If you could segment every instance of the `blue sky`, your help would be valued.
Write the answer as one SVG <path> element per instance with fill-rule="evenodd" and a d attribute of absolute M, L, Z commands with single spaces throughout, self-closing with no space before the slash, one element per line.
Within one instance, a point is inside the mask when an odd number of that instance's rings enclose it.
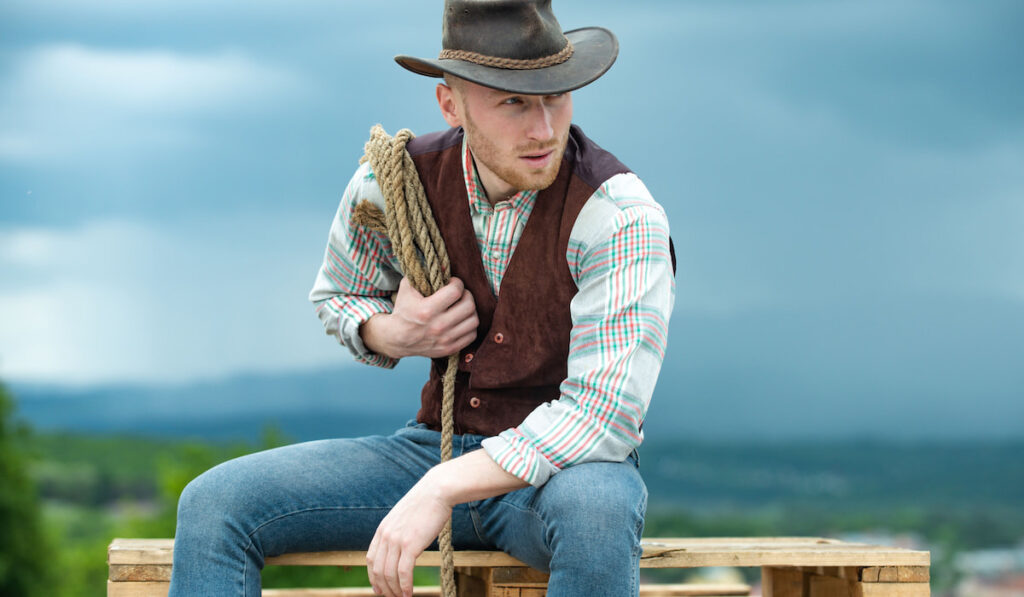
<path fill-rule="evenodd" d="M 640 174 L 669 215 L 679 257 L 678 296 L 660 398 L 749 409 L 824 409 L 822 417 L 857 411 L 899 411 L 901 425 L 928 425 L 913 413 L 934 412 L 952 427 L 960 415 L 972 429 L 1018 435 L 1024 432 L 1024 268 L 1024 6 L 1017 2 L 792 2 L 555 0 L 562 27 L 606 25 L 621 38 L 620 60 L 604 78 L 575 94 L 576 123 Z M 72 384 L 189 382 L 257 371 L 298 371 L 342 364 L 347 356 L 324 335 L 305 297 L 319 264 L 331 218 L 372 123 L 425 133 L 443 126 L 432 99 L 433 81 L 404 71 L 390 60 L 397 53 L 433 56 L 439 49 L 441 1 L 174 2 L 7 0 L 0 16 L 0 379 Z"/>

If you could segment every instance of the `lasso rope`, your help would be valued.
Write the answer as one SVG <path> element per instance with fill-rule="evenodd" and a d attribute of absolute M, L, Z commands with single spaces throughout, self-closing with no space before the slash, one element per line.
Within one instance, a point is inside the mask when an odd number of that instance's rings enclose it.
<path fill-rule="evenodd" d="M 357 224 L 388 236 L 404 273 L 417 291 L 424 296 L 431 295 L 450 281 L 450 263 L 443 239 L 437 226 L 414 164 L 405 147 L 414 136 L 410 130 L 402 129 L 392 139 L 380 125 L 374 125 L 361 163 L 368 161 L 383 194 L 386 208 L 384 212 L 365 198 L 355 206 L 352 220 Z M 452 454 L 454 390 L 458 359 L 458 353 L 448 356 L 447 367 L 443 378 L 441 462 L 449 460 Z M 442 557 L 441 578 L 442 593 L 446 597 L 455 597 L 451 517 L 438 537 Z"/>

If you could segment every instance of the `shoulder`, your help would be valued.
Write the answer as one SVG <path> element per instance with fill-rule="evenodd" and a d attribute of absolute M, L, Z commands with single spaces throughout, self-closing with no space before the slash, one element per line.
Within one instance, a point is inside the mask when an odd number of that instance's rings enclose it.
<path fill-rule="evenodd" d="M 662 206 L 658 204 L 640 178 L 632 172 L 615 174 L 603 182 L 585 203 L 577 219 L 573 235 L 586 245 L 597 244 L 631 225 L 642 224 L 668 233 L 668 223 L 667 216 Z"/>
<path fill-rule="evenodd" d="M 570 139 L 566 151 L 573 164 L 573 174 L 595 190 L 583 208 L 585 212 L 592 212 L 603 217 L 614 217 L 621 214 L 644 215 L 665 219 L 665 212 L 655 200 L 641 179 L 611 153 L 586 136 L 578 126 L 573 125 L 570 130 Z"/>
<path fill-rule="evenodd" d="M 442 131 L 433 132 L 411 139 L 406 145 L 406 149 L 411 156 L 417 156 L 429 153 L 442 151 L 457 146 L 461 146 L 463 135 L 463 130 L 460 126 Z"/>
<path fill-rule="evenodd" d="M 576 125 L 571 125 L 564 158 L 573 164 L 573 175 L 592 188 L 598 188 L 605 181 L 618 174 L 630 172 L 629 168 L 620 161 L 611 153 L 600 146 L 584 134 L 581 128 Z"/>
<path fill-rule="evenodd" d="M 349 211 L 353 205 L 365 199 L 383 210 L 385 206 L 385 201 L 378 182 L 368 162 L 363 162 L 356 170 L 352 176 L 345 190 L 342 202 L 344 206 L 350 206 L 345 211 Z"/>

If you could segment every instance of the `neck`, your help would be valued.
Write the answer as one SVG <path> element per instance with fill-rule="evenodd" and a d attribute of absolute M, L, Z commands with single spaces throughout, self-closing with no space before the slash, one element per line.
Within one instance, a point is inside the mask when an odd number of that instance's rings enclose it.
<path fill-rule="evenodd" d="M 488 201 L 492 206 L 499 202 L 508 200 L 516 194 L 518 190 L 507 182 L 502 179 L 474 157 L 473 160 L 476 171 L 479 178 Z"/>

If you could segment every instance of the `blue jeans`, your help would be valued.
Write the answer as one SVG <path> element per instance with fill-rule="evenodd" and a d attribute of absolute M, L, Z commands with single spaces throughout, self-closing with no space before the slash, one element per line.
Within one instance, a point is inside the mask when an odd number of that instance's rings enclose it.
<path fill-rule="evenodd" d="M 170 597 L 258 597 L 261 593 L 261 570 L 267 557 L 293 552 L 333 550 L 366 550 L 378 525 L 391 508 L 439 459 L 440 433 L 412 424 L 389 436 L 314 441 L 256 453 L 218 465 L 193 480 L 182 493 L 179 503 Z M 529 487 L 497 497 L 458 505 L 453 512 L 453 541 L 456 549 L 501 550 L 550 575 L 548 596 L 592 595 L 626 596 L 638 593 L 638 568 L 647 491 L 637 468 L 635 453 L 623 463 L 587 463 L 564 469 L 540 488 Z M 453 452 L 455 457 L 480 448 L 483 435 L 455 436 Z"/>

